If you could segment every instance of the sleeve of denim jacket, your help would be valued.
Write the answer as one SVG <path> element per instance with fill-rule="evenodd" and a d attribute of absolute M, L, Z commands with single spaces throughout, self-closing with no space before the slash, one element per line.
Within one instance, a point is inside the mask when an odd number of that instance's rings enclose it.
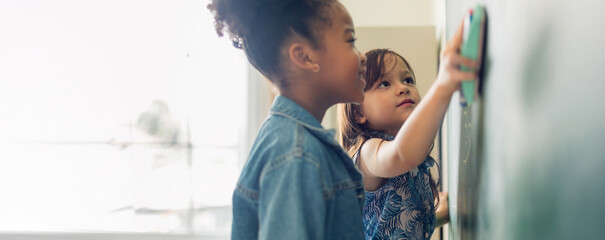
<path fill-rule="evenodd" d="M 261 183 L 259 203 L 260 230 L 259 235 L 259 239 L 323 239 L 325 235 L 326 203 L 323 197 L 320 181 L 319 167 L 316 163 L 300 158 L 289 160 L 277 168 L 267 172 L 261 179 Z"/>

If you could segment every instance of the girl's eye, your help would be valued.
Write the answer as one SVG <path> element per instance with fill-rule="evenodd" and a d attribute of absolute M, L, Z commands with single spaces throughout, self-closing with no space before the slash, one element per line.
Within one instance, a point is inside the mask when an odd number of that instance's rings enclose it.
<path fill-rule="evenodd" d="M 407 78 L 406 78 L 402 81 L 405 83 L 411 84 L 415 84 L 415 82 L 413 78 L 409 77 Z"/>
<path fill-rule="evenodd" d="M 348 38 L 347 42 L 352 44 L 355 45 L 355 41 L 358 39 L 353 37 L 349 39 Z"/>
<path fill-rule="evenodd" d="M 380 88 L 387 87 L 391 85 L 388 81 L 383 81 L 379 84 L 378 88 Z"/>

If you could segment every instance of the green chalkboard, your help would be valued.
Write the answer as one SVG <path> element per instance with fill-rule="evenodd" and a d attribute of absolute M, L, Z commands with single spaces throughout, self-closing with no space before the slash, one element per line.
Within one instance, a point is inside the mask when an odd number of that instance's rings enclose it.
<path fill-rule="evenodd" d="M 464 107 L 459 104 L 459 95 L 453 96 L 448 112 L 446 153 L 448 157 L 448 172 L 451 218 L 449 239 L 605 239 L 605 99 L 605 5 L 605 1 L 582 0 L 574 1 L 552 0 L 525 1 L 521 0 L 493 1 L 454 0 L 446 2 L 446 36 L 450 38 L 467 11 L 478 4 L 484 5 L 488 17 L 483 76 L 479 94 L 472 105 Z"/>

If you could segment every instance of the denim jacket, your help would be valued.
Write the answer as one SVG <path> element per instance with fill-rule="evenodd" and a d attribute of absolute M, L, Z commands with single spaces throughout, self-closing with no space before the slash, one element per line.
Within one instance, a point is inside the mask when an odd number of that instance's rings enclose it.
<path fill-rule="evenodd" d="M 233 197 L 233 212 L 232 239 L 364 239 L 363 230 L 362 215 L 364 200 L 362 176 L 346 153 L 334 139 L 334 130 L 325 130 L 313 116 L 300 106 L 286 97 L 277 96 L 271 109 L 269 118 L 265 121 L 257 137 L 238 181 Z"/>

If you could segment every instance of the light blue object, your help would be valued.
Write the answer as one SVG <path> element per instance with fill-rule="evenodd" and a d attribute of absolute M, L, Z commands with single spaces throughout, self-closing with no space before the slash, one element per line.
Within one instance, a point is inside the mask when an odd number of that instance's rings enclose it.
<path fill-rule="evenodd" d="M 478 4 L 473 11 L 468 17 L 467 22 L 464 27 L 465 34 L 461 49 L 462 56 L 474 60 L 480 60 L 480 51 L 483 44 L 485 15 L 484 8 Z M 471 105 L 474 99 L 475 87 L 475 82 L 473 78 L 462 82 L 461 84 L 462 94 L 466 101 L 467 105 Z M 461 65 L 461 70 L 467 71 L 471 69 Z"/>
<path fill-rule="evenodd" d="M 364 189 L 362 176 L 351 159 L 340 145 L 336 142 L 333 130 L 324 129 L 316 118 L 304 108 L 285 96 L 277 96 L 270 110 L 270 114 L 263 124 L 252 147 L 248 158 L 242 170 L 233 195 L 233 217 L 231 239 L 364 239 L 363 222 Z"/>

